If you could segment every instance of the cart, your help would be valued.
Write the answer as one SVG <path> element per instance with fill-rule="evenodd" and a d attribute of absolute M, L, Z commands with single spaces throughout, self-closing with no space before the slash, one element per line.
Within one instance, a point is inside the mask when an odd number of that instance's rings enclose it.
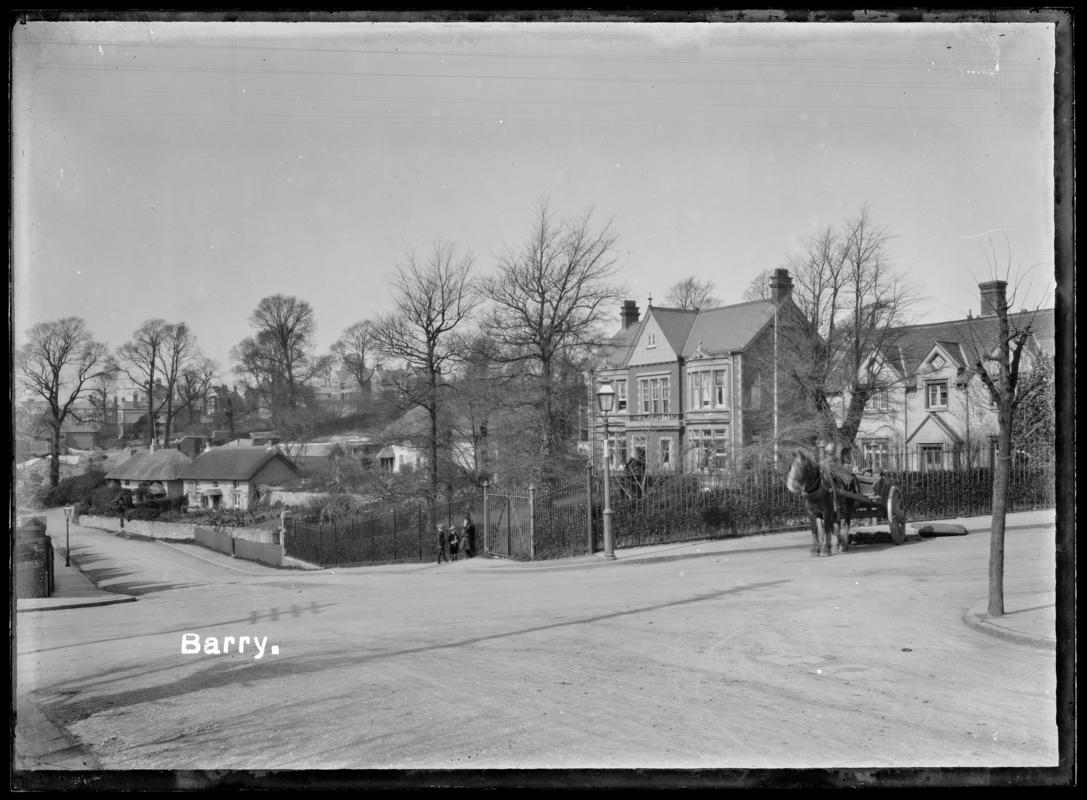
<path fill-rule="evenodd" d="M 882 474 L 877 476 L 868 472 L 862 473 L 854 473 L 860 492 L 856 493 L 835 488 L 836 495 L 854 501 L 853 516 L 870 517 L 880 520 L 886 518 L 892 541 L 898 546 L 906 540 L 907 516 L 901 490 Z"/>

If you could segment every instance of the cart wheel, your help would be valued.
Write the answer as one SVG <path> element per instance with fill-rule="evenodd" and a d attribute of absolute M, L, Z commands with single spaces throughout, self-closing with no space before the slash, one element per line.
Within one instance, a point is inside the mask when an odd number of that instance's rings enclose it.
<path fill-rule="evenodd" d="M 897 486 L 892 486 L 888 492 L 887 501 L 887 518 L 892 540 L 897 546 L 905 542 L 905 528 L 907 519 L 900 491 Z"/>

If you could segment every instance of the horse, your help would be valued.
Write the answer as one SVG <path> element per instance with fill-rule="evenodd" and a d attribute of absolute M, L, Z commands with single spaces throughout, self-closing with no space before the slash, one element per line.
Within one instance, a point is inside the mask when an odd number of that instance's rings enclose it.
<path fill-rule="evenodd" d="M 845 467 L 828 463 L 818 464 L 804 451 L 796 450 L 785 482 L 789 491 L 803 498 L 809 517 L 813 539 L 811 551 L 813 555 L 832 555 L 831 531 L 835 535 L 840 553 L 846 551 L 850 543 L 850 528 L 854 507 L 854 499 L 838 494 L 842 491 L 859 494 L 859 484 L 855 475 Z"/>

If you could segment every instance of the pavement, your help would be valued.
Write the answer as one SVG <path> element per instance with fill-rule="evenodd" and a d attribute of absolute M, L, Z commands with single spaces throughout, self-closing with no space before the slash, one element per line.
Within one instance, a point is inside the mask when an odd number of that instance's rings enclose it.
<path fill-rule="evenodd" d="M 625 548 L 617 551 L 614 559 L 606 559 L 600 554 L 537 562 L 524 562 L 498 558 L 475 558 L 463 561 L 462 568 L 515 570 L 564 569 L 643 563 L 647 561 L 664 561 L 706 556 L 725 549 L 731 550 L 774 547 L 793 548 L 810 543 L 810 534 L 806 529 L 724 540 L 708 540 Z M 1005 594 L 1005 615 L 994 617 L 987 614 L 987 598 L 981 598 L 964 613 L 963 621 L 975 630 L 1011 641 L 1045 649 L 1056 650 L 1056 593 L 1054 587 L 1040 587 L 1036 592 Z M 17 600 L 17 611 L 23 613 L 96 606 L 136 601 L 134 596 L 101 590 L 78 567 L 75 561 L 66 567 L 63 547 L 55 547 L 54 594 L 47 598 L 22 598 Z M 991 516 L 944 520 L 930 523 L 915 522 L 907 526 L 906 545 L 934 536 L 989 532 Z M 1054 510 L 1009 513 L 1006 523 L 1007 530 L 1053 527 L 1056 523 Z M 891 542 L 889 536 L 877 526 L 854 527 L 854 541 L 860 544 Z M 185 552 L 235 571 L 239 561 L 229 556 L 186 546 Z M 368 567 L 338 568 L 326 570 L 342 574 L 376 569 L 389 571 L 418 569 L 419 564 L 411 563 Z"/>

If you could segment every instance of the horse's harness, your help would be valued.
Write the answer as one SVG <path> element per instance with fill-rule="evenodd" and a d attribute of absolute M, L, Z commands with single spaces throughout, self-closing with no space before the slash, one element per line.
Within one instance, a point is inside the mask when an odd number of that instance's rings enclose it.
<path fill-rule="evenodd" d="M 803 486 L 807 502 L 813 505 L 820 501 L 829 492 L 831 496 L 833 510 L 836 516 L 839 514 L 839 501 L 837 488 L 833 476 L 825 464 L 819 464 L 819 480 L 815 488 L 809 491 L 808 485 Z"/>

